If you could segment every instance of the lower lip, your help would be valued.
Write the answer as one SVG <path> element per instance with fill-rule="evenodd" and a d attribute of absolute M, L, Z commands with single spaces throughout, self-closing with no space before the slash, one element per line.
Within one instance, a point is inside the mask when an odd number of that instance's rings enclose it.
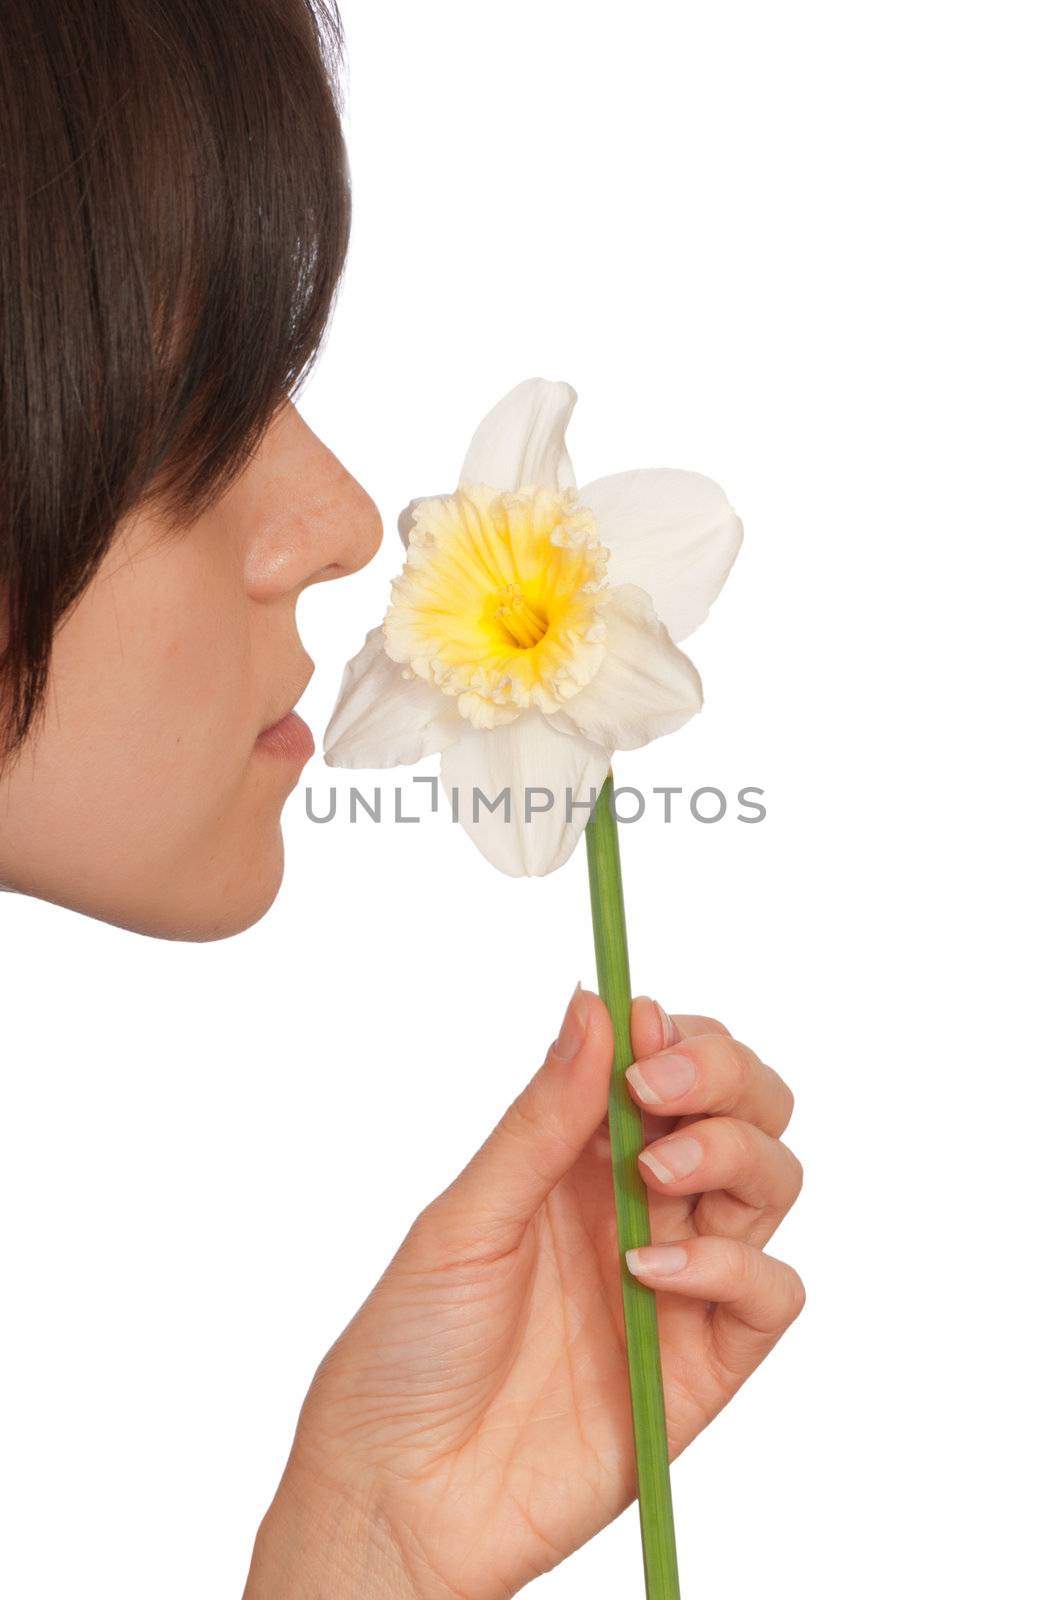
<path fill-rule="evenodd" d="M 255 744 L 257 748 L 276 758 L 301 765 L 310 759 L 314 752 L 314 740 L 310 729 L 300 717 L 293 712 L 259 734 Z"/>

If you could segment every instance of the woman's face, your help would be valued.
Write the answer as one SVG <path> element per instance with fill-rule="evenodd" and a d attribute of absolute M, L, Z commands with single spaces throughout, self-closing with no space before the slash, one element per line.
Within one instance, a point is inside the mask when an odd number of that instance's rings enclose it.
<path fill-rule="evenodd" d="M 226 494 L 191 528 L 175 534 L 159 521 L 136 515 L 121 525 L 99 572 L 57 632 L 47 703 L 38 728 L 0 779 L 0 883 L 147 934 L 207 940 L 238 932 L 263 915 L 277 892 L 284 867 L 279 813 L 313 747 L 306 725 L 289 715 L 313 672 L 294 625 L 297 597 L 309 584 L 349 573 L 366 564 L 381 542 L 381 516 L 372 499 L 315 436 L 289 403 L 275 417 L 256 455 Z"/>

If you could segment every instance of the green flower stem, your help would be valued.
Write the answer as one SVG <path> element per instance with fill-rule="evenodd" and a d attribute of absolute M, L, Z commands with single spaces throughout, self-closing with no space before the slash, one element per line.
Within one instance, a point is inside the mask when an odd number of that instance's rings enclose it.
<path fill-rule="evenodd" d="M 636 1161 L 644 1142 L 641 1112 L 629 1095 L 625 1074 L 633 1059 L 630 1032 L 631 989 L 616 818 L 612 806 L 613 782 L 610 770 L 586 830 L 590 890 L 599 990 L 612 1018 L 614 1057 L 608 1108 L 621 1280 L 633 1425 L 646 1600 L 678 1600 L 679 1588 L 655 1294 L 628 1272 L 624 1251 L 650 1242 L 648 1197 Z"/>

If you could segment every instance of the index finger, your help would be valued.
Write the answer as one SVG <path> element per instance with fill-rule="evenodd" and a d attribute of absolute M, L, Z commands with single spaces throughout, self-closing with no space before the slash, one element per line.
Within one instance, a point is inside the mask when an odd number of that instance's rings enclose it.
<path fill-rule="evenodd" d="M 792 1092 L 778 1073 L 760 1060 L 751 1049 L 724 1031 L 703 1031 L 708 1019 L 683 1015 L 674 1017 L 673 1042 L 636 1061 L 626 1074 L 631 1094 L 642 1107 L 658 1116 L 679 1117 L 688 1115 L 725 1114 L 751 1123 L 777 1138 L 789 1124 L 794 1102 Z"/>

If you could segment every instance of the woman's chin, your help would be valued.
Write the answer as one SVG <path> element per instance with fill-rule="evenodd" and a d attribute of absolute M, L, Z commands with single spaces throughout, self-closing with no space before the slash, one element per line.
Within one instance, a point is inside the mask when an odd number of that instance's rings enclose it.
<path fill-rule="evenodd" d="M 136 891 L 126 894 L 119 891 L 97 896 L 90 891 L 75 897 L 58 892 L 52 884 L 26 881 L 10 885 L 14 891 L 45 900 L 85 916 L 146 937 L 183 942 L 214 942 L 232 937 L 255 925 L 273 905 L 284 877 L 284 848 L 279 823 L 268 839 L 262 839 L 253 853 L 245 847 L 235 859 L 227 854 L 213 855 L 201 866 L 189 861 L 180 871 L 168 872 L 161 881 L 146 879 Z"/>
<path fill-rule="evenodd" d="M 284 850 L 282 836 L 278 825 L 270 847 L 262 850 L 256 859 L 244 862 L 240 874 L 224 873 L 216 880 L 212 875 L 190 886 L 190 893 L 177 899 L 170 908 L 157 905 L 149 922 L 131 929 L 152 937 L 191 942 L 210 942 L 226 939 L 245 931 L 259 921 L 272 907 L 282 883 L 284 868 Z"/>

